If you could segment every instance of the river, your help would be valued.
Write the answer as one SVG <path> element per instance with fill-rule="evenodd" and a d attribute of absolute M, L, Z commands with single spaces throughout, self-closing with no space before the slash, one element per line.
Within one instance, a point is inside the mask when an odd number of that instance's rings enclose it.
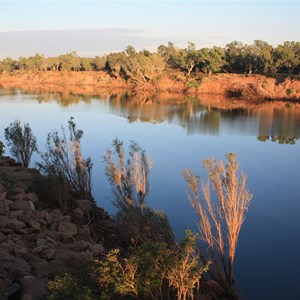
<path fill-rule="evenodd" d="M 187 227 L 197 230 L 195 224 L 197 217 L 188 203 L 186 185 L 180 172 L 187 167 L 203 178 L 207 177 L 201 161 L 212 156 L 224 160 L 225 153 L 236 152 L 242 170 L 248 175 L 247 186 L 254 196 L 240 234 L 235 263 L 236 286 L 245 299 L 300 299 L 300 216 L 300 106 L 280 103 L 270 103 L 246 106 L 238 103 L 230 105 L 225 100 L 212 97 L 200 100 L 193 98 L 185 99 L 150 97 L 143 96 L 131 98 L 127 96 L 114 96 L 100 97 L 57 92 L 53 91 L 27 92 L 16 89 L 0 89 L 0 139 L 4 142 L 4 128 L 16 119 L 29 123 L 34 133 L 37 137 L 39 149 L 44 151 L 47 133 L 67 124 L 70 116 L 74 117 L 78 127 L 84 131 L 83 152 L 85 156 L 91 156 L 94 163 L 93 174 L 93 192 L 97 203 L 112 214 L 114 210 L 110 200 L 112 196 L 111 189 L 105 176 L 103 159 L 106 149 L 110 147 L 113 139 L 117 137 L 128 146 L 133 139 L 152 157 L 154 163 L 151 173 L 151 188 L 148 200 L 148 205 L 165 211 L 178 238 L 182 236 Z M 34 155 L 33 161 L 39 160 L 38 155 Z"/>

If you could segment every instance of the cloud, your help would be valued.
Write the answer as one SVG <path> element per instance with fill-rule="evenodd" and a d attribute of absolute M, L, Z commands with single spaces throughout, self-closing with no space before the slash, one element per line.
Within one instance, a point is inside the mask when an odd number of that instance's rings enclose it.
<path fill-rule="evenodd" d="M 3 59 L 3 54 L 15 58 L 22 56 L 29 56 L 38 53 L 48 56 L 53 56 L 73 51 L 75 50 L 80 55 L 85 53 L 89 53 L 95 55 L 100 55 L 115 51 L 120 51 L 130 44 L 138 48 L 150 47 L 155 49 L 159 44 L 168 42 L 164 38 L 160 37 L 147 36 L 147 32 L 140 29 L 130 28 L 104 28 L 100 29 L 88 29 L 66 30 L 45 30 L 0 32 L 1 48 L 0 54 Z"/>

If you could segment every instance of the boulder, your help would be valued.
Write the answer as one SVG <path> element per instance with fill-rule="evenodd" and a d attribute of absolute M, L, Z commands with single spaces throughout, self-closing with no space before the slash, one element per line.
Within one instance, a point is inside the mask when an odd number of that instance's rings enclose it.
<path fill-rule="evenodd" d="M 47 282 L 42 280 L 39 280 L 35 277 L 31 275 L 27 275 L 29 276 L 25 276 L 20 280 L 21 290 L 21 299 L 24 300 L 38 300 L 43 298 L 43 297 L 46 293 Z"/>
<path fill-rule="evenodd" d="M 56 259 L 52 262 L 60 266 L 67 267 L 80 267 L 85 266 L 89 263 L 90 259 L 91 258 L 87 256 L 82 253 L 79 253 L 75 251 L 66 249 L 59 249 L 56 254 Z"/>
<path fill-rule="evenodd" d="M 57 269 L 52 265 L 45 260 L 46 261 L 41 261 L 34 264 L 33 269 L 34 267 L 34 272 L 37 276 L 38 277 L 46 277 L 50 275 L 55 274 L 57 273 Z"/>

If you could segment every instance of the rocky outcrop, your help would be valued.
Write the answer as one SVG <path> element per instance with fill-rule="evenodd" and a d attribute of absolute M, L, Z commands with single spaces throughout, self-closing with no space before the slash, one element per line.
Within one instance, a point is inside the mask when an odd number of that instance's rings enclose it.
<path fill-rule="evenodd" d="M 40 199 L 31 189 L 34 181 L 39 174 L 36 170 L 21 167 L 13 160 L 7 157 L 0 157 L 0 300 L 9 299 L 40 299 L 45 292 L 47 283 L 50 277 L 62 271 L 67 271 L 71 268 L 85 266 L 97 255 L 104 253 L 108 241 L 114 241 L 114 229 L 113 224 L 106 213 L 89 200 L 79 199 L 74 202 L 78 205 L 73 211 L 67 214 L 56 208 L 49 208 L 43 203 L 44 199 Z M 94 220 L 90 215 L 97 216 Z M 98 228 L 97 233 L 92 228 Z"/>

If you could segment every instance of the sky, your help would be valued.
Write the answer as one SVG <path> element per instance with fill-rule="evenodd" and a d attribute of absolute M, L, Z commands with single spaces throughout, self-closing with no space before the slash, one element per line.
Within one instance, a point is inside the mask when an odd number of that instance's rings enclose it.
<path fill-rule="evenodd" d="M 252 1 L 206 1 L 202 0 L 194 1 L 141 1 L 42 1 L 0 1 L 0 59 L 7 57 L 17 58 L 21 56 L 29 56 L 38 53 L 48 56 L 52 56 L 75 51 L 81 56 L 96 56 L 124 50 L 127 45 L 132 45 L 138 50 L 145 48 L 154 52 L 160 44 L 166 44 L 170 41 L 179 47 L 186 47 L 189 41 L 194 42 L 197 48 L 210 47 L 215 45 L 223 47 L 228 43 L 236 40 L 249 44 L 256 40 L 263 40 L 275 46 L 287 40 L 292 41 L 300 41 L 300 1 L 272 1 L 268 0 Z"/>

